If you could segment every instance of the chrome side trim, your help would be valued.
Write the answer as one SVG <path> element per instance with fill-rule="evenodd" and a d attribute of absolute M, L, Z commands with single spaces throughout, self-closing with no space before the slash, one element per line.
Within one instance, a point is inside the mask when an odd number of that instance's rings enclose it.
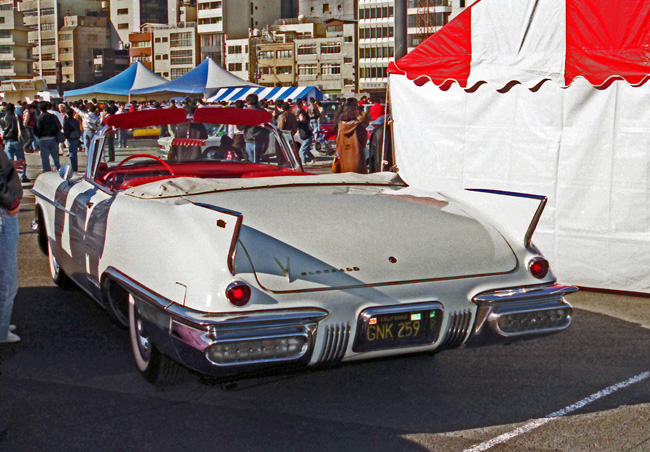
<path fill-rule="evenodd" d="M 324 319 L 330 314 L 326 310 L 315 308 L 304 308 L 281 310 L 273 310 L 227 313 L 211 313 L 195 310 L 179 305 L 137 282 L 113 267 L 109 267 L 102 276 L 102 287 L 106 283 L 108 276 L 128 291 L 152 305 L 161 309 L 178 320 L 186 322 L 198 327 L 215 326 L 221 331 L 243 329 L 258 326 L 282 326 L 300 323 L 316 323 Z"/>
<path fill-rule="evenodd" d="M 73 217 L 77 217 L 75 213 L 65 208 L 63 205 L 56 201 L 50 199 L 44 195 L 34 189 L 31 189 L 32 193 L 37 197 L 47 202 L 52 205 L 57 209 L 62 211 L 67 214 Z"/>
<path fill-rule="evenodd" d="M 524 237 L 524 246 L 527 248 L 531 246 L 532 242 L 532 237 L 535 231 L 548 200 L 546 196 L 537 195 L 515 192 L 485 189 L 467 189 L 470 191 L 493 194 L 500 195 L 540 200 L 540 202 Z"/>
<path fill-rule="evenodd" d="M 506 301 L 523 301 L 532 299 L 549 298 L 559 298 L 578 291 L 578 288 L 574 286 L 556 285 L 538 286 L 522 287 L 485 292 L 476 296 L 471 300 L 478 304 L 487 303 L 492 303 Z"/>

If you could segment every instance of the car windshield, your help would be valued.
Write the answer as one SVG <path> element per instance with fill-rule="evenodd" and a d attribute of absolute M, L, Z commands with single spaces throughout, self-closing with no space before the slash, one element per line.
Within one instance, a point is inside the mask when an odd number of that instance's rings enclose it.
<path fill-rule="evenodd" d="M 96 142 L 98 146 L 92 178 L 97 182 L 111 189 L 120 190 L 173 177 L 225 178 L 270 176 L 288 174 L 300 168 L 290 149 L 286 138 L 270 125 L 263 123 L 254 126 L 196 121 L 189 119 L 182 122 L 152 125 L 143 125 L 141 120 L 136 124 L 127 122 L 105 131 L 103 137 Z"/>

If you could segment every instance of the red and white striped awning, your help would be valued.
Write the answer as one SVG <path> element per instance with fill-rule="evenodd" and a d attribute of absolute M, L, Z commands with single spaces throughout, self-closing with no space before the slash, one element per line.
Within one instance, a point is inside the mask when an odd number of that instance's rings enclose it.
<path fill-rule="evenodd" d="M 419 85 L 430 81 L 440 86 L 455 82 L 468 89 L 486 82 L 501 88 L 517 82 L 532 88 L 548 79 L 568 87 L 576 77 L 583 77 L 595 86 L 603 86 L 616 79 L 624 79 L 634 86 L 644 83 L 650 73 L 650 2 L 634 0 L 479 0 L 415 49 L 395 63 L 390 64 L 388 73 L 405 75 Z"/>

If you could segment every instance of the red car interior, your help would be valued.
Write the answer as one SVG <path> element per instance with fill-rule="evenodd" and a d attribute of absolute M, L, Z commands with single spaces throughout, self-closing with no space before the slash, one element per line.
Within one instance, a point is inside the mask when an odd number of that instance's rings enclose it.
<path fill-rule="evenodd" d="M 265 164 L 238 162 L 198 162 L 168 163 L 173 170 L 173 176 L 164 166 L 147 163 L 147 165 L 116 168 L 110 168 L 104 163 L 100 164 L 95 181 L 112 189 L 116 186 L 122 190 L 161 180 L 180 177 L 219 178 L 249 178 L 306 175 L 311 174 L 289 168 L 280 168 Z"/>

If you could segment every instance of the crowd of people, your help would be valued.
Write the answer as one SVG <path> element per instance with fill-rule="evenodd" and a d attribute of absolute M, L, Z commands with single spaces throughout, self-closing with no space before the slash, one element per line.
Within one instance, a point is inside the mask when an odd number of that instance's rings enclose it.
<path fill-rule="evenodd" d="M 16 327 L 10 324 L 13 302 L 18 287 L 17 274 L 18 214 L 23 191 L 22 183 L 29 182 L 25 154 L 40 152 L 41 172 L 60 169 L 60 156 L 67 152 L 73 170 L 78 171 L 78 153 L 89 149 L 94 135 L 104 126 L 111 115 L 151 108 L 179 108 L 174 99 L 164 104 L 155 101 L 126 103 L 110 101 L 102 104 L 93 99 L 89 101 L 63 102 L 54 105 L 48 101 L 7 103 L 0 104 L 0 126 L 5 152 L 0 152 L 0 343 L 14 343 L 21 340 L 15 332 Z M 367 173 L 369 168 L 374 172 L 372 146 L 368 160 L 365 151 L 372 124 L 376 125 L 369 141 L 382 130 L 386 117 L 385 107 L 377 101 L 367 108 L 368 100 L 351 98 L 342 100 L 332 118 L 326 116 L 321 102 L 312 98 L 305 102 L 301 99 L 272 101 L 260 100 L 253 93 L 243 101 L 239 100 L 231 104 L 221 101 L 220 106 L 264 110 L 271 113 L 273 122 L 279 129 L 288 131 L 299 145 L 295 150 L 302 163 L 308 165 L 316 160 L 311 151 L 323 124 L 333 124 L 336 136 L 336 155 L 332 164 L 332 172 L 348 172 Z M 247 127 L 239 136 L 227 137 L 242 140 L 248 160 L 258 162 L 261 152 L 260 145 L 263 141 L 263 127 Z M 108 130 L 108 160 L 115 160 L 115 137 L 118 149 L 128 147 L 126 132 L 121 130 Z M 207 105 L 201 101 L 186 100 L 182 106 L 190 116 L 196 109 Z"/>
<path fill-rule="evenodd" d="M 3 102 L 0 106 L 0 125 L 5 150 L 10 160 L 24 162 L 19 173 L 21 182 L 29 182 L 25 154 L 39 151 L 41 167 L 39 173 L 61 168 L 59 156 L 65 155 L 69 157 L 72 170 L 78 171 L 78 153 L 88 149 L 94 136 L 106 123 L 108 117 L 117 114 L 155 108 L 185 108 L 189 112 L 208 105 L 201 100 L 186 100 L 179 106 L 174 99 L 163 103 L 156 101 L 108 102 L 100 103 L 95 99 L 53 104 L 45 101 L 28 103 L 19 101 L 15 104 Z M 231 103 L 223 101 L 216 104 L 226 107 L 262 109 L 271 112 L 273 123 L 282 130 L 289 131 L 297 144 L 296 153 L 303 164 L 308 165 L 316 161 L 312 150 L 317 142 L 322 143 L 325 134 L 321 126 L 333 121 L 337 153 L 331 170 L 345 172 L 350 171 L 366 173 L 370 162 L 364 156 L 368 137 L 364 131 L 370 127 L 370 122 L 385 116 L 385 107 L 377 100 L 368 109 L 363 106 L 370 104 L 368 97 L 343 99 L 333 117 L 326 115 L 322 102 L 314 99 L 276 100 L 258 99 L 255 94 L 247 96 L 246 101 L 240 100 Z M 107 142 L 109 160 L 114 160 L 116 144 L 118 149 L 128 147 L 126 130 L 110 130 Z M 246 137 L 249 158 L 254 158 L 255 137 Z"/>

